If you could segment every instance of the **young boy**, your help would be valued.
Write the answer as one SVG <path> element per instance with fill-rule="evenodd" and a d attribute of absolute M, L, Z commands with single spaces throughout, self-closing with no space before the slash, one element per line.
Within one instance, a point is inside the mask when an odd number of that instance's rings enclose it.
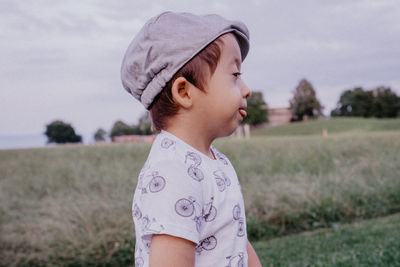
<path fill-rule="evenodd" d="M 240 22 L 227 20 L 217 15 L 200 16 L 187 13 L 165 12 L 149 20 L 144 26 L 129 46 L 122 63 L 121 75 L 124 88 L 143 104 L 150 112 L 155 130 L 159 133 L 155 139 L 147 160 L 140 173 L 133 201 L 132 210 L 136 233 L 135 266 L 261 266 L 256 253 L 247 239 L 243 198 L 239 182 L 235 171 L 229 160 L 211 144 L 218 137 L 229 136 L 246 116 L 246 100 L 250 94 L 250 90 L 240 78 L 241 63 L 246 56 L 249 49 L 249 34 L 245 25 Z"/>

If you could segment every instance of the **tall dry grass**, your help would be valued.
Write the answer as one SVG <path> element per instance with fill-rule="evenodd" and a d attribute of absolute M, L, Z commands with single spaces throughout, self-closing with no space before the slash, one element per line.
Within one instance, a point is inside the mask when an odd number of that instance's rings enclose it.
<path fill-rule="evenodd" d="M 137 174 L 143 163 L 150 147 L 146 144 L 124 145 L 117 144 L 101 146 L 70 146 L 42 149 L 16 150 L 0 151 L 0 263 L 6 265 L 22 265 L 27 262 L 39 265 L 43 262 L 68 262 L 68 259 L 86 262 L 103 262 L 108 260 L 115 251 L 124 248 L 132 249 L 133 226 L 131 215 L 131 200 L 136 181 Z"/>
<path fill-rule="evenodd" d="M 150 146 L 145 144 L 114 144 L 98 146 L 69 146 L 43 149 L 11 150 L 0 150 L 0 264 L 8 266 L 96 265 L 101 263 L 106 266 L 132 264 L 134 231 L 131 215 L 131 201 L 136 184 L 137 175 L 146 158 Z M 385 132 L 339 134 L 325 138 L 318 136 L 288 137 L 257 137 L 248 141 L 232 139 L 218 140 L 215 145 L 230 158 L 238 173 L 245 199 L 247 217 L 249 221 L 250 238 L 266 237 L 319 227 L 360 218 L 372 217 L 400 211 L 400 132 Z"/>

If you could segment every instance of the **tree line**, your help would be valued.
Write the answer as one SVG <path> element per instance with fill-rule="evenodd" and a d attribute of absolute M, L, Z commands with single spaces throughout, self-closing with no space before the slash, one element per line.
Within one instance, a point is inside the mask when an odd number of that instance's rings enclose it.
<path fill-rule="evenodd" d="M 330 113 L 331 117 L 346 116 L 388 118 L 400 117 L 400 97 L 388 87 L 381 86 L 371 90 L 365 90 L 360 87 L 355 88 L 351 90 L 346 90 L 342 92 L 336 106 Z M 289 104 L 292 115 L 291 121 L 301 121 L 305 119 L 316 119 L 323 115 L 324 106 L 322 106 L 317 96 L 316 91 L 310 82 L 303 78 L 293 92 L 293 97 L 289 100 Z M 129 125 L 120 120 L 116 121 L 109 132 L 100 127 L 94 134 L 95 141 L 106 141 L 108 136 L 111 140 L 116 136 L 129 135 L 152 135 L 151 122 L 148 111 L 139 118 L 139 122 L 133 125 Z M 82 142 L 82 137 L 76 134 L 75 131 L 71 125 L 60 120 L 56 120 L 47 125 L 45 134 L 48 139 L 48 143 L 78 143 Z M 247 112 L 248 116 L 241 122 L 255 126 L 268 122 L 268 106 L 264 99 L 262 92 L 253 92 L 247 101 Z"/>
<path fill-rule="evenodd" d="M 109 136 L 112 141 L 115 136 L 130 135 L 150 135 L 152 134 L 150 114 L 147 110 L 146 113 L 141 116 L 137 125 L 129 125 L 120 120 L 116 121 L 113 125 L 109 133 Z M 97 141 L 106 141 L 107 132 L 100 128 L 95 132 L 94 139 Z"/>
<path fill-rule="evenodd" d="M 395 94 L 389 87 L 378 87 L 372 90 L 364 90 L 360 86 L 351 90 L 347 90 L 342 93 L 335 109 L 331 110 L 331 116 L 352 116 L 365 117 L 388 118 L 400 117 L 400 97 Z"/>
<path fill-rule="evenodd" d="M 400 97 L 388 87 L 380 86 L 371 90 L 365 90 L 359 86 L 350 90 L 346 90 L 342 92 L 336 106 L 330 113 L 331 117 L 345 116 L 360 117 L 393 118 L 400 117 Z M 322 111 L 324 108 L 318 99 L 314 88 L 308 80 L 303 79 L 299 84 L 293 93 L 293 97 L 290 101 L 290 107 L 292 111 L 292 121 L 303 120 L 306 115 L 309 118 L 317 118 L 323 115 Z"/>
<path fill-rule="evenodd" d="M 94 134 L 94 140 L 97 142 L 107 141 L 107 135 L 112 141 L 115 136 L 130 135 L 148 135 L 152 134 L 151 123 L 148 112 L 146 112 L 143 116 L 139 118 L 139 123 L 135 125 L 129 125 L 120 120 L 116 121 L 109 132 L 109 134 L 103 128 L 99 128 Z M 57 143 L 61 144 L 66 143 L 82 143 L 82 137 L 76 134 L 74 129 L 71 125 L 60 120 L 56 120 L 47 125 L 46 126 L 46 130 L 44 134 L 48 137 L 47 143 Z"/>

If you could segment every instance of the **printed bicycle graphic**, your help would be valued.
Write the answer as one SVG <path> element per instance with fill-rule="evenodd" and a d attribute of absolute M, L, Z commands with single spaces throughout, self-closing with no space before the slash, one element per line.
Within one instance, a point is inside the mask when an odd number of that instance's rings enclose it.
<path fill-rule="evenodd" d="M 175 145 L 175 141 L 172 140 L 168 138 L 164 138 L 161 142 L 161 147 L 165 149 L 167 149 L 174 145 Z"/>
<path fill-rule="evenodd" d="M 150 248 L 151 240 L 147 239 L 142 239 L 142 242 L 145 248 L 147 253 L 149 253 Z"/>
<path fill-rule="evenodd" d="M 222 154 L 218 152 L 214 152 L 215 155 L 217 159 L 221 161 L 224 165 L 228 165 L 228 162 L 225 156 Z"/>
<path fill-rule="evenodd" d="M 202 221 L 208 222 L 213 221 L 216 217 L 217 213 L 217 209 L 212 205 L 213 201 L 212 197 L 210 202 L 205 204 L 203 207 L 191 196 L 187 198 L 183 198 L 178 200 L 175 205 L 175 211 L 181 216 L 186 217 L 190 217 L 194 215 L 193 219 L 195 222 L 197 231 L 200 232 Z"/>
<path fill-rule="evenodd" d="M 240 206 L 237 204 L 236 204 L 233 209 L 233 216 L 234 220 L 238 220 L 240 218 L 241 212 Z"/>
<path fill-rule="evenodd" d="M 158 223 L 154 217 L 150 222 L 150 220 L 148 216 L 145 216 L 141 218 L 141 222 L 142 232 L 153 233 L 157 234 L 164 230 L 164 226 Z"/>
<path fill-rule="evenodd" d="M 187 152 L 186 156 L 185 157 L 185 163 L 187 163 L 188 159 L 194 162 L 190 165 L 190 166 L 187 171 L 189 176 L 194 179 L 194 180 L 199 181 L 203 180 L 204 178 L 203 172 L 198 168 L 202 161 L 200 156 L 193 152 Z"/>
<path fill-rule="evenodd" d="M 141 248 L 137 248 L 136 250 L 135 248 L 135 260 L 134 258 L 135 263 L 135 267 L 142 267 L 144 263 L 144 261 L 142 257 L 141 258 L 142 250 Z"/>
<path fill-rule="evenodd" d="M 140 219 L 142 216 L 142 214 L 137 204 L 134 204 L 134 208 L 132 210 L 132 216 L 137 219 Z"/>
<path fill-rule="evenodd" d="M 137 190 L 142 190 L 143 181 L 146 173 L 150 168 L 149 161 L 149 157 L 146 161 L 139 174 L 138 181 L 138 185 L 136 189 Z"/>
<path fill-rule="evenodd" d="M 200 254 L 203 250 L 209 251 L 210 250 L 214 249 L 217 245 L 217 239 L 214 237 L 216 236 L 210 236 L 200 241 L 199 245 L 196 246 L 196 252 Z"/>
<path fill-rule="evenodd" d="M 155 171 L 151 174 L 153 178 L 143 187 L 141 187 L 142 193 L 147 193 L 147 189 L 148 190 L 153 193 L 161 191 L 165 186 L 166 183 L 164 178 L 161 176 L 159 176 L 157 171 Z"/>
<path fill-rule="evenodd" d="M 136 257 L 135 260 L 135 267 L 142 267 L 144 263 L 144 261 L 142 257 Z"/>
<path fill-rule="evenodd" d="M 227 177 L 223 171 L 219 170 L 213 172 L 219 191 L 221 192 L 225 190 L 227 186 L 230 186 L 231 182 L 229 178 L 230 177 Z"/>
<path fill-rule="evenodd" d="M 224 267 L 244 267 L 244 256 L 243 252 L 240 252 L 238 255 L 234 256 L 229 256 L 225 258 L 229 260 L 229 261 L 228 265 Z"/>
<path fill-rule="evenodd" d="M 245 235 L 245 222 L 243 217 L 241 217 L 241 209 L 239 205 L 240 204 L 236 204 L 233 209 L 232 211 L 233 215 L 233 219 L 237 221 L 238 221 L 238 227 L 237 236 L 241 237 Z"/>
<path fill-rule="evenodd" d="M 238 223 L 238 227 L 237 236 L 241 237 L 245 235 L 245 227 L 244 220 L 243 218 L 239 218 Z"/>

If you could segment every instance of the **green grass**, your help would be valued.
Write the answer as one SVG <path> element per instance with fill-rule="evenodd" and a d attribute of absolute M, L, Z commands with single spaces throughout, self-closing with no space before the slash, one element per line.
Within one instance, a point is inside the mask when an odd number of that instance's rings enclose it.
<path fill-rule="evenodd" d="M 382 131 L 389 131 L 400 130 L 400 118 L 392 119 L 384 119 L 348 117 L 349 118 L 335 118 L 327 119 L 311 120 L 304 122 L 298 122 L 280 126 L 260 129 L 252 131 L 252 135 L 257 136 L 283 136 L 306 135 L 321 135 L 323 130 L 327 130 L 328 134 L 348 132 L 359 132 Z"/>
<path fill-rule="evenodd" d="M 400 131 L 389 131 L 388 132 L 348 133 L 332 135 L 328 137 L 316 136 L 266 137 L 254 138 L 248 141 L 230 140 L 218 141 L 217 146 L 229 156 L 238 173 L 245 199 L 247 218 L 252 219 L 249 224 L 252 231 L 250 237 L 257 238 L 263 238 L 321 227 L 326 227 L 338 221 L 348 222 L 358 218 L 370 218 L 400 211 Z M 265 233 L 259 232 L 260 227 Z"/>
<path fill-rule="evenodd" d="M 147 144 L 111 144 L 95 146 L 61 146 L 52 148 L 13 150 L 0 150 L 0 265 L 13 266 L 96 266 L 120 266 L 133 264 L 134 229 L 131 214 L 131 202 L 139 171 L 151 146 Z M 343 132 L 323 137 L 318 135 L 296 136 L 259 136 L 247 141 L 228 138 L 218 140 L 214 145 L 227 155 L 237 170 L 245 200 L 249 236 L 251 240 L 264 240 L 297 232 L 332 226 L 342 223 L 400 212 L 400 131 L 386 131 Z M 306 122 L 304 128 L 310 127 Z"/>
<path fill-rule="evenodd" d="M 321 230 L 265 241 L 255 242 L 253 245 L 264 267 L 265 266 L 400 266 L 400 214 L 396 215 L 348 225 L 339 226 L 332 229 Z"/>

